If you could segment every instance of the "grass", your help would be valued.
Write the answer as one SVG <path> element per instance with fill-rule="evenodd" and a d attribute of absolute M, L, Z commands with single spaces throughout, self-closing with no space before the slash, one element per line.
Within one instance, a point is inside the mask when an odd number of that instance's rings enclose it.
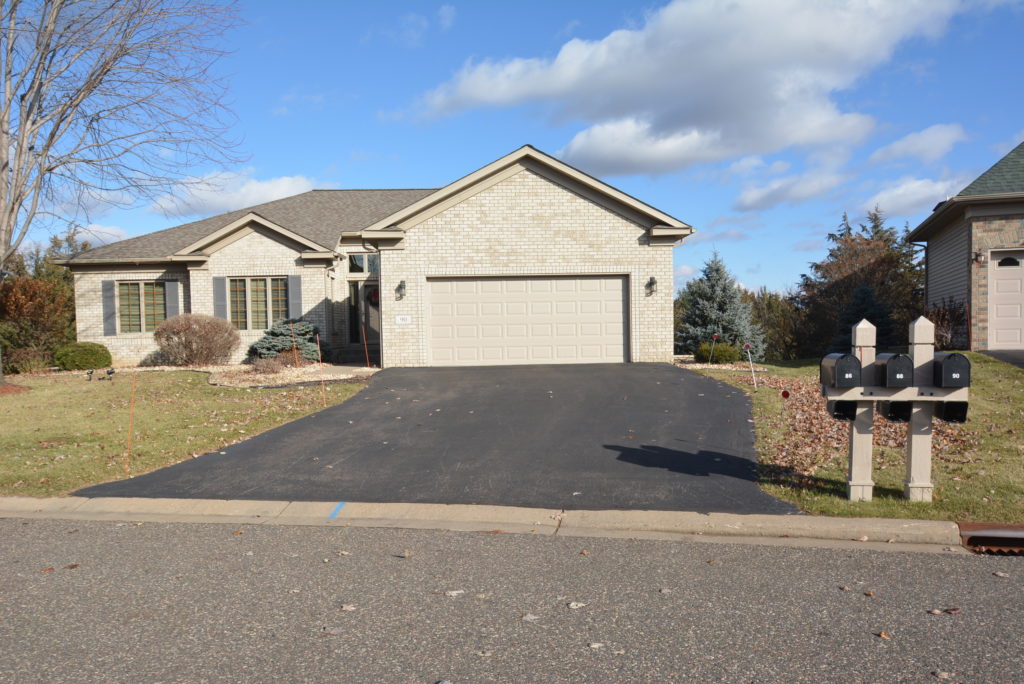
<path fill-rule="evenodd" d="M 84 486 L 125 478 L 125 462 L 132 383 L 130 373 L 119 373 L 112 382 L 85 382 L 81 373 L 8 377 L 9 382 L 31 389 L 24 393 L 0 395 L 0 411 L 4 417 L 0 429 L 0 495 L 50 496 L 67 494 Z M 181 371 L 137 373 L 130 474 L 136 475 L 210 452 L 323 408 L 320 385 L 271 389 L 217 387 L 207 384 L 207 373 Z M 338 404 L 362 389 L 363 383 L 333 383 L 326 386 L 327 405 Z"/>
<path fill-rule="evenodd" d="M 957 426 L 941 426 L 936 420 L 936 430 L 944 430 L 949 441 L 945 450 L 933 449 L 933 503 L 915 503 L 902 498 L 905 463 L 903 449 L 876 446 L 873 459 L 874 501 L 854 503 L 846 499 L 846 443 L 830 449 L 830 454 L 811 472 L 796 473 L 777 463 L 795 429 L 793 413 L 777 388 L 763 386 L 755 391 L 749 384 L 749 374 L 712 370 L 706 374 L 740 387 L 752 395 L 758 448 L 762 467 L 762 488 L 772 495 L 791 502 L 807 513 L 820 515 L 1024 523 L 1024 371 L 981 354 L 968 353 L 972 366 L 972 382 L 968 423 Z M 818 359 L 767 365 L 769 376 L 817 381 Z"/>

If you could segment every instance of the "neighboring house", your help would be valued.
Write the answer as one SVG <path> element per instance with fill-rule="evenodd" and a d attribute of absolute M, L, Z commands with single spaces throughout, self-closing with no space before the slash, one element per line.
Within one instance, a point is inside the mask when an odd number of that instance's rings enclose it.
<path fill-rule="evenodd" d="M 673 353 L 673 247 L 693 231 L 690 226 L 527 145 L 438 190 L 316 190 L 93 249 L 65 262 L 74 274 L 78 340 L 106 344 L 118 363 L 140 363 L 157 350 L 151 333 L 163 319 L 184 312 L 210 314 L 231 321 L 243 337 L 237 361 L 276 319 L 302 317 L 320 328 L 322 346 L 332 359 L 362 359 L 367 352 L 384 367 L 670 361 Z"/>
<path fill-rule="evenodd" d="M 1024 142 L 955 196 L 937 205 L 932 214 L 910 233 L 910 240 L 927 242 L 926 259 L 926 301 L 930 307 L 953 301 L 966 305 L 969 318 L 966 345 L 975 350 L 1024 349 L 1024 210 Z"/>

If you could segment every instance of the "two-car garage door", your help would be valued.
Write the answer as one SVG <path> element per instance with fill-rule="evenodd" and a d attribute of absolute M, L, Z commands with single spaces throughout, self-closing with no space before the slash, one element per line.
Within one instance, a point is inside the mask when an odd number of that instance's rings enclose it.
<path fill-rule="evenodd" d="M 555 277 L 481 278 L 449 278 L 428 280 L 428 361 L 432 366 L 624 362 L 628 360 L 627 280 L 625 276 L 561 276 Z"/>

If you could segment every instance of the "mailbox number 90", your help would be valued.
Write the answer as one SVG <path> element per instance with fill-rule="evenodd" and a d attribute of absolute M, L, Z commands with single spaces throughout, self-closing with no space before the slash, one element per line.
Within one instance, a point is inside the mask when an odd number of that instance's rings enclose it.
<path fill-rule="evenodd" d="M 960 377 L 960 373 L 952 373 L 951 376 L 954 379 L 959 379 Z"/>

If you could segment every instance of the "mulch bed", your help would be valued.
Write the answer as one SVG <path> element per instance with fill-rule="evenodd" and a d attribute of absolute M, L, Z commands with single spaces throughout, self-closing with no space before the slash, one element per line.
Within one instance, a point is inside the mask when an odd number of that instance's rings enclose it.
<path fill-rule="evenodd" d="M 31 388 L 13 384 L 8 382 L 0 385 L 0 396 L 19 394 L 29 391 Z"/>

